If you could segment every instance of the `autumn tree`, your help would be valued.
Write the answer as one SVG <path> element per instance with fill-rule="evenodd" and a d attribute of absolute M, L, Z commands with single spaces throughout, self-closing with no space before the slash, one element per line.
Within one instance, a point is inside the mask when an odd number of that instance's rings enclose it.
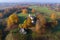
<path fill-rule="evenodd" d="M 52 13 L 50 17 L 52 20 L 56 20 L 57 18 L 57 14 L 56 13 Z"/>
<path fill-rule="evenodd" d="M 26 28 L 31 27 L 31 19 L 28 17 L 24 22 L 22 25 L 23 28 Z"/>
<path fill-rule="evenodd" d="M 45 29 L 46 19 L 44 16 L 45 15 L 39 14 L 36 15 L 37 19 L 38 20 L 39 20 L 36 24 L 36 30 L 39 30 L 41 34 L 42 33 L 45 33 Z M 38 24 L 39 24 L 39 25 L 38 26 Z"/>
<path fill-rule="evenodd" d="M 4 17 L 3 16 L 2 12 L 1 14 L 0 12 L 0 18 Z"/>
<path fill-rule="evenodd" d="M 31 12 L 34 13 L 35 13 L 35 9 L 33 7 Z"/>
<path fill-rule="evenodd" d="M 27 13 L 27 9 L 22 9 L 22 13 L 25 14 Z"/>
<path fill-rule="evenodd" d="M 58 24 L 58 21 L 56 20 L 57 18 L 57 14 L 56 13 L 52 13 L 50 17 L 53 23 L 53 26 Z"/>
<path fill-rule="evenodd" d="M 40 31 L 40 27 L 41 27 L 38 19 L 36 22 L 36 25 L 35 30 L 38 34 Z"/>
<path fill-rule="evenodd" d="M 36 16 L 39 21 L 40 19 L 40 23 L 44 25 L 46 22 L 46 18 L 44 17 L 45 16 L 39 13 L 36 15 Z"/>
<path fill-rule="evenodd" d="M 17 24 L 18 24 L 19 20 L 19 19 L 17 15 L 17 14 L 14 13 L 8 17 L 7 22 L 7 26 L 9 29 L 12 25 Z"/>

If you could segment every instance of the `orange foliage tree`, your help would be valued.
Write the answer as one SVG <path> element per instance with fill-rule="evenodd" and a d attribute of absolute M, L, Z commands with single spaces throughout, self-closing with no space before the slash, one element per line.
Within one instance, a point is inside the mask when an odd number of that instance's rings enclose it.
<path fill-rule="evenodd" d="M 56 20 L 57 18 L 57 14 L 56 13 L 52 13 L 50 17 L 52 20 Z"/>
<path fill-rule="evenodd" d="M 4 14 L 0 13 L 0 17 L 3 17 L 3 15 Z"/>
<path fill-rule="evenodd" d="M 36 29 L 35 30 L 38 34 L 40 31 L 40 27 L 41 27 L 38 19 L 36 22 Z"/>
<path fill-rule="evenodd" d="M 22 9 L 22 13 L 25 14 L 27 13 L 27 9 Z"/>
<path fill-rule="evenodd" d="M 57 14 L 56 13 L 52 13 L 50 19 L 51 17 L 51 19 L 53 23 L 53 25 L 57 25 L 58 23 L 57 19 L 56 21 L 57 17 Z"/>
<path fill-rule="evenodd" d="M 37 14 L 36 18 L 37 16 L 37 20 L 39 20 L 36 24 L 36 29 L 38 33 L 40 30 L 40 33 L 45 33 L 45 28 L 46 18 L 41 14 Z"/>
<path fill-rule="evenodd" d="M 44 25 L 46 22 L 46 18 L 44 17 L 45 16 L 41 14 L 37 14 L 36 16 L 39 21 L 40 19 L 40 23 Z"/>
<path fill-rule="evenodd" d="M 35 13 L 35 9 L 33 7 L 31 12 L 34 13 Z"/>

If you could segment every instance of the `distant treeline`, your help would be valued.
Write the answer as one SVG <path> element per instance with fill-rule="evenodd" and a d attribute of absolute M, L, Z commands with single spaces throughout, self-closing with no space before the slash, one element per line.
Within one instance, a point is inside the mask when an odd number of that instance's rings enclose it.
<path fill-rule="evenodd" d="M 24 10 L 26 13 L 30 13 L 34 12 L 34 9 L 27 7 L 11 7 L 13 8 L 8 8 L 1 10 L 0 11 L 0 18 L 6 18 L 7 17 L 13 13 L 24 13 Z M 27 10 L 25 10 L 25 9 L 26 9 Z M 2 16 L 3 17 L 1 17 L 1 16 Z"/>

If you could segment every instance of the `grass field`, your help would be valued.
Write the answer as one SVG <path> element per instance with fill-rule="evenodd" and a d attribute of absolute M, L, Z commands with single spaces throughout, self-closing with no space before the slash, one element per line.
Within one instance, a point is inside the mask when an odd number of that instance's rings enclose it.
<path fill-rule="evenodd" d="M 28 13 L 26 14 L 21 13 L 17 14 L 19 18 L 21 24 L 22 23 L 23 23 L 26 18 L 26 16 L 27 18 L 29 14 Z M 33 16 L 35 16 L 35 14 L 30 14 Z"/>
<path fill-rule="evenodd" d="M 44 14 L 50 15 L 50 14 L 55 12 L 56 13 L 57 13 L 58 16 L 60 16 L 60 12 L 56 12 L 54 10 L 50 10 L 46 7 L 34 6 L 30 6 L 30 8 L 34 8 L 36 11 L 46 13 Z"/>

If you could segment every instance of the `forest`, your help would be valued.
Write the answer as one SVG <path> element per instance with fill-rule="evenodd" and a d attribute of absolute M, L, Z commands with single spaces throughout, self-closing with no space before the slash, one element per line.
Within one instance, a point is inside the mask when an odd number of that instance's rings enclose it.
<path fill-rule="evenodd" d="M 46 7 L 36 6 L 21 6 L 23 7 L 19 6 L 14 7 L 8 8 L 7 8 L 3 10 L 0 10 L 0 40 L 60 40 L 60 12 L 56 12 L 55 10 L 50 10 L 50 9 Z"/>

